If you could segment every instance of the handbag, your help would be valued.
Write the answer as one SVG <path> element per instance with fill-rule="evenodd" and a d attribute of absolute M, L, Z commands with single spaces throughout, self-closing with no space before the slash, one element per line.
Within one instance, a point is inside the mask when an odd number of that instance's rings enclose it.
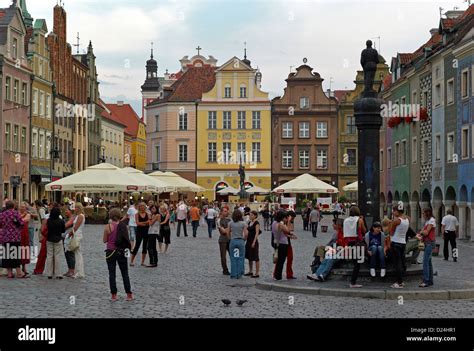
<path fill-rule="evenodd" d="M 71 237 L 70 238 L 68 246 L 68 251 L 75 251 L 79 246 L 79 242 L 74 234 L 75 234 L 73 230 L 72 233 L 73 236 Z"/>

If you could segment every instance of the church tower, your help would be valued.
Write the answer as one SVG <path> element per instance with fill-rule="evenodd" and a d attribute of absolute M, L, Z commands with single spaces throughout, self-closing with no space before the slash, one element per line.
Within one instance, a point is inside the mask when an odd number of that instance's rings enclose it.
<path fill-rule="evenodd" d="M 145 107 L 151 102 L 156 99 L 160 96 L 160 85 L 158 77 L 158 66 L 157 62 L 154 58 L 153 53 L 153 44 L 152 42 L 151 55 L 150 59 L 146 62 L 146 79 L 144 83 L 141 87 L 142 95 L 142 119 L 145 124 L 147 124 L 147 119 Z"/>

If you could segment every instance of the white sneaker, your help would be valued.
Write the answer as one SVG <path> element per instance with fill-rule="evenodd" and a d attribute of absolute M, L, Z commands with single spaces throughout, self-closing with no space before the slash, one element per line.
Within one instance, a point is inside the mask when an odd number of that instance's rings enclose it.
<path fill-rule="evenodd" d="M 308 274 L 307 277 L 309 280 L 314 280 L 312 281 L 318 280 L 318 276 L 317 278 L 316 274 Z"/>
<path fill-rule="evenodd" d="M 386 269 L 381 269 L 381 274 L 380 275 L 381 277 L 385 277 L 386 273 Z"/>
<path fill-rule="evenodd" d="M 376 272 L 375 269 L 371 268 L 370 270 L 370 274 L 373 278 L 374 277 L 376 276 Z"/>

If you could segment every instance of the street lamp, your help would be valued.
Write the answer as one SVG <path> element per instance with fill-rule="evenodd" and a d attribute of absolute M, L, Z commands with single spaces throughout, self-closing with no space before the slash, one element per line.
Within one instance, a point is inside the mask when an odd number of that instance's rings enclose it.
<path fill-rule="evenodd" d="M 54 145 L 54 140 L 52 136 L 48 134 L 47 138 L 49 142 L 50 146 L 50 152 L 49 150 L 50 158 L 50 182 L 54 181 L 53 180 L 53 176 L 52 176 L 54 165 L 54 161 L 59 159 L 59 151 L 57 147 L 57 146 Z M 51 196 L 52 198 L 52 194 L 51 192 Z"/>

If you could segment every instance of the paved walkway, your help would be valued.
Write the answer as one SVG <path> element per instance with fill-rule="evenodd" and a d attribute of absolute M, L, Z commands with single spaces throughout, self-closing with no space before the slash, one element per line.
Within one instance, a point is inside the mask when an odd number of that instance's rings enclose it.
<path fill-rule="evenodd" d="M 118 279 L 120 301 L 113 303 L 109 301 L 108 275 L 104 257 L 104 246 L 101 241 L 103 226 L 87 225 L 85 229 L 84 251 L 86 278 L 82 280 L 65 279 L 60 281 L 50 280 L 43 276 L 34 276 L 29 279 L 12 279 L 0 278 L 0 318 L 17 317 L 39 318 L 72 317 L 105 318 L 136 317 L 156 318 L 163 317 L 209 317 L 233 318 L 250 317 L 348 318 L 356 317 L 379 318 L 383 317 L 400 318 L 434 317 L 443 318 L 465 318 L 474 316 L 474 300 L 429 301 L 429 309 L 426 301 L 404 299 L 403 304 L 396 300 L 381 300 L 304 294 L 291 292 L 266 291 L 256 288 L 256 280 L 246 277 L 237 281 L 221 274 L 217 238 L 208 239 L 205 227 L 199 229 L 198 238 L 186 237 L 177 238 L 173 229 L 171 252 L 159 256 L 158 270 L 137 266 L 131 268 L 131 281 L 136 300 L 132 302 L 125 302 L 121 278 Z M 444 284 L 473 286 L 474 248 L 473 244 L 461 244 L 459 263 L 445 262 L 438 258 L 433 259 L 438 275 L 435 279 L 436 288 Z M 310 232 L 302 232 L 299 218 L 297 224 L 299 239 L 293 242 L 295 254 L 294 270 L 298 279 L 290 284 L 316 284 L 306 280 L 315 245 L 328 242 L 331 233 L 318 233 L 318 239 L 313 239 Z M 262 268 L 259 281 L 264 282 L 270 279 L 273 268 L 269 232 L 264 232 L 260 246 Z M 232 299 L 232 305 L 226 309 L 220 301 L 224 298 Z M 243 308 L 235 305 L 236 299 L 248 299 Z M 327 215 L 325 221 L 329 224 L 331 219 Z"/>

